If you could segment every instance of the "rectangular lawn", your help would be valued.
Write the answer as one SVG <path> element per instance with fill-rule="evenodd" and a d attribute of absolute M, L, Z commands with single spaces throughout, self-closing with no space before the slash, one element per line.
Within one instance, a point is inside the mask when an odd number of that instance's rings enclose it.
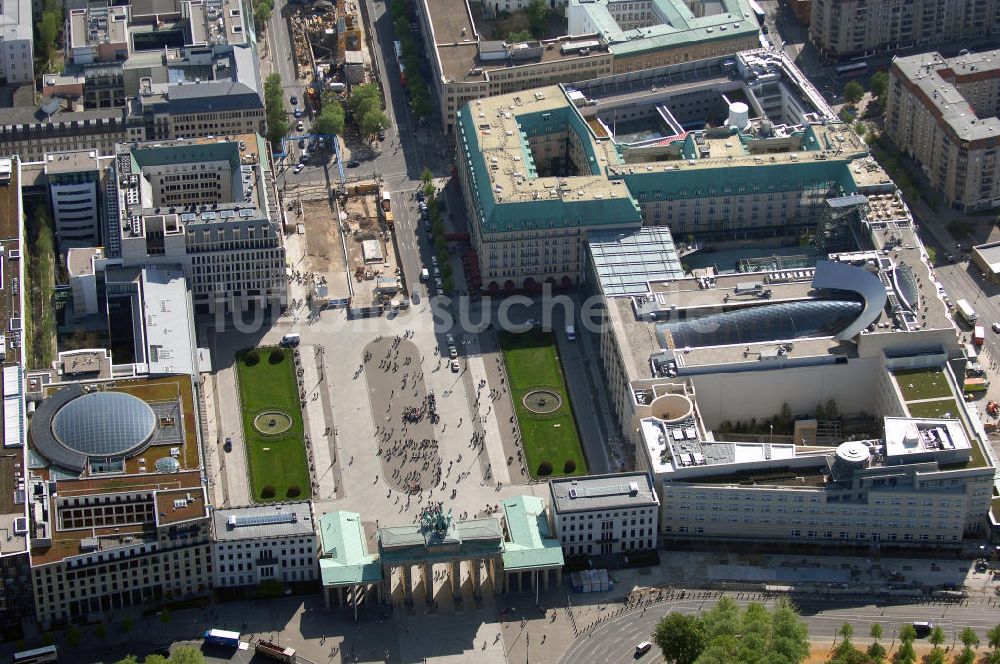
<path fill-rule="evenodd" d="M 925 399 L 940 398 L 952 396 L 952 391 L 942 370 L 934 368 L 926 369 L 910 369 L 894 371 L 894 376 L 905 401 L 911 401 Z"/>
<path fill-rule="evenodd" d="M 237 373 L 242 409 L 242 419 L 248 459 L 252 496 L 255 501 L 264 502 L 310 498 L 311 484 L 305 450 L 300 403 L 298 396 L 292 349 L 265 347 L 240 352 L 237 357 Z M 291 427 L 282 433 L 266 435 L 255 429 L 254 420 L 258 413 L 274 411 L 288 415 L 291 419 Z"/>
<path fill-rule="evenodd" d="M 500 333 L 500 343 L 510 383 L 511 395 L 523 439 L 523 444 L 528 470 L 534 476 L 587 475 L 587 465 L 582 450 L 553 334 L 539 329 L 522 334 Z M 545 414 L 534 413 L 524 406 L 523 399 L 525 395 L 539 388 L 557 393 L 563 402 L 556 411 Z M 539 472 L 539 468 L 546 462 L 552 466 L 549 473 Z"/>

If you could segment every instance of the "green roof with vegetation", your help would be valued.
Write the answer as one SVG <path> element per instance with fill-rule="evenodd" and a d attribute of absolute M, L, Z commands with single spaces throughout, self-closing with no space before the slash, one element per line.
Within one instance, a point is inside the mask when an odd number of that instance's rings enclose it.
<path fill-rule="evenodd" d="M 933 368 L 896 370 L 893 374 L 905 401 L 909 402 L 924 399 L 930 399 L 954 396 L 944 372 L 938 367 Z"/>

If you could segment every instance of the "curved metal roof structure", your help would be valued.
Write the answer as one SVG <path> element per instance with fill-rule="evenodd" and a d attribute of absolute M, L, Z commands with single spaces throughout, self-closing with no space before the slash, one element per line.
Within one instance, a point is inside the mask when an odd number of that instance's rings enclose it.
<path fill-rule="evenodd" d="M 78 385 L 71 385 L 57 391 L 41 403 L 33 416 L 29 432 L 35 451 L 59 467 L 78 472 L 85 470 L 90 457 L 106 458 L 131 456 L 143 449 L 152 439 L 157 429 L 157 417 L 152 408 L 143 400 L 123 392 L 86 392 Z"/>
<path fill-rule="evenodd" d="M 888 298 L 886 288 L 877 276 L 865 269 L 844 263 L 829 261 L 817 261 L 812 286 L 818 289 L 828 289 L 852 291 L 860 295 L 864 302 L 864 307 L 853 323 L 842 329 L 836 336 L 841 341 L 852 339 L 878 319 L 885 307 Z"/>
<path fill-rule="evenodd" d="M 663 347 L 697 347 L 761 343 L 801 338 L 831 336 L 850 324 L 862 311 L 862 305 L 857 301 L 846 299 L 815 299 L 799 301 L 766 304 L 709 315 L 689 320 L 664 323 L 656 326 L 657 335 Z M 667 334 L 672 338 L 672 344 L 667 343 Z"/>

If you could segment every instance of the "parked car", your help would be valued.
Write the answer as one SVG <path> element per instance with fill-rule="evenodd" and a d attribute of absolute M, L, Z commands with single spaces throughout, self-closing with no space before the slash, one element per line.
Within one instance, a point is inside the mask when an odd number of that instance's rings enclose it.
<path fill-rule="evenodd" d="M 293 106 L 298 104 L 298 100 L 297 96 L 293 95 L 290 97 L 290 101 Z"/>
<path fill-rule="evenodd" d="M 298 141 L 298 148 L 301 149 L 305 149 L 306 145 L 306 140 L 303 138 Z"/>
<path fill-rule="evenodd" d="M 351 160 L 346 163 L 346 167 L 349 168 L 356 168 L 360 166 L 360 162 L 356 160 Z"/>
<path fill-rule="evenodd" d="M 299 120 L 296 125 L 296 129 L 299 131 L 303 131 L 304 129 L 304 122 L 301 120 Z"/>
<path fill-rule="evenodd" d="M 231 437 L 226 437 L 224 445 L 224 449 L 227 453 L 232 451 L 232 441 Z"/>
<path fill-rule="evenodd" d="M 298 163 L 293 169 L 293 174 L 298 174 L 304 169 L 305 165 L 302 163 Z"/>
<path fill-rule="evenodd" d="M 457 354 L 457 349 L 454 345 L 450 345 L 449 348 L 449 356 L 452 360 L 453 359 L 457 358 L 458 352 Z"/>
<path fill-rule="evenodd" d="M 302 117 L 303 115 L 303 111 L 297 107 L 293 110 L 293 116 L 298 119 Z"/>
<path fill-rule="evenodd" d="M 458 359 L 452 359 L 450 363 L 450 367 L 452 372 L 457 373 L 459 372 L 459 364 L 457 360 Z"/>

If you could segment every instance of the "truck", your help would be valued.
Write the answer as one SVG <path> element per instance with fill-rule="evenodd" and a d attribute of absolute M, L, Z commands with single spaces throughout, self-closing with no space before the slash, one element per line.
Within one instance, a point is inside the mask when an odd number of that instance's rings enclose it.
<path fill-rule="evenodd" d="M 255 653 L 264 657 L 289 664 L 295 664 L 296 660 L 295 649 L 288 647 L 284 647 L 266 640 L 258 640 L 254 645 Z"/>
<path fill-rule="evenodd" d="M 298 333 L 291 333 L 283 336 L 280 341 L 279 345 L 287 347 L 291 347 L 298 346 L 301 340 L 301 335 Z"/>
<path fill-rule="evenodd" d="M 973 341 L 976 346 L 982 346 L 985 340 L 985 330 L 984 326 L 980 325 L 974 325 Z"/>
<path fill-rule="evenodd" d="M 391 212 L 391 201 L 390 194 L 384 190 L 381 194 L 381 208 L 383 212 Z"/>
<path fill-rule="evenodd" d="M 961 318 L 969 325 L 975 325 L 977 319 L 977 315 L 975 311 L 965 299 L 960 299 L 956 301 L 956 310 Z"/>
<path fill-rule="evenodd" d="M 216 645 L 227 646 L 237 648 L 240 646 L 240 633 L 238 632 L 216 629 L 213 628 L 205 631 L 203 636 L 206 643 Z"/>

